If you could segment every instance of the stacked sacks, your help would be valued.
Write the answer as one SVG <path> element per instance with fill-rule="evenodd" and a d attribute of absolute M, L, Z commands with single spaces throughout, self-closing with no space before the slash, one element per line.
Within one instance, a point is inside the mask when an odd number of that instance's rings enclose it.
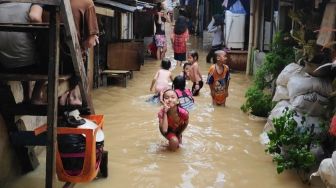
<path fill-rule="evenodd" d="M 310 178 L 312 178 L 312 176 L 320 176 L 320 177 L 327 187 L 334 188 L 336 188 L 336 151 L 334 151 L 332 155 L 332 158 L 327 158 L 323 160 L 320 164 L 318 171 L 312 174 Z"/>
<path fill-rule="evenodd" d="M 330 80 L 314 77 L 311 76 L 305 72 L 304 73 L 303 67 L 294 63 L 290 63 L 292 64 L 287 65 L 279 75 L 276 81 L 276 91 L 273 100 L 278 103 L 273 109 L 268 117 L 267 122 L 264 128 L 264 133 L 262 134 L 263 138 L 267 132 L 274 129 L 272 119 L 280 117 L 283 113 L 286 108 L 297 111 L 298 116 L 294 118 L 297 122 L 299 127 L 303 126 L 301 122 L 304 117 L 305 121 L 304 125 L 309 126 L 308 129 L 313 124 L 315 125 L 314 132 L 318 134 L 321 130 L 319 125 L 323 117 L 326 112 L 326 107 L 329 103 L 328 96 L 332 91 L 332 85 Z"/>

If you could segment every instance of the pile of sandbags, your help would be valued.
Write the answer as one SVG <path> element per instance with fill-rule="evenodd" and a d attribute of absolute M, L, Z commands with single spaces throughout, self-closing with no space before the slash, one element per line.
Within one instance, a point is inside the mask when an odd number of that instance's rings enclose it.
<path fill-rule="evenodd" d="M 323 160 L 320 164 L 318 171 L 312 174 L 310 178 L 312 178 L 312 176 L 320 176 L 320 177 L 327 187 L 334 188 L 336 188 L 336 151 L 334 151 L 331 158 L 327 158 Z"/>
<path fill-rule="evenodd" d="M 280 117 L 282 115 L 285 108 L 292 109 L 298 112 L 297 122 L 300 124 L 302 117 L 305 117 L 306 121 L 305 124 L 310 125 L 314 124 L 317 129 L 320 121 L 320 120 L 326 112 L 326 108 L 329 102 L 328 96 L 332 91 L 332 87 L 331 80 L 311 76 L 303 71 L 303 67 L 294 63 L 292 63 L 287 66 L 284 69 L 279 75 L 276 81 L 276 92 L 272 100 L 278 103 L 272 110 L 265 126 L 264 131 L 268 131 L 273 129 L 272 120 L 274 118 Z"/>

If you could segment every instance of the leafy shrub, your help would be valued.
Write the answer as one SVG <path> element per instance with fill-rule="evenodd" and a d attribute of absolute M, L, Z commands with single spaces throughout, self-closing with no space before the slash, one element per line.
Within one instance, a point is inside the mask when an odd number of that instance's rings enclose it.
<path fill-rule="evenodd" d="M 267 117 L 269 112 L 272 108 L 273 107 L 272 103 L 272 99 L 271 95 L 267 94 L 266 94 L 261 90 L 254 86 L 255 87 L 250 87 L 247 91 L 245 95 L 246 100 L 245 104 L 241 106 L 241 110 L 245 112 L 250 112 L 254 115 L 263 117 Z"/>
<path fill-rule="evenodd" d="M 273 160 L 277 165 L 277 172 L 281 174 L 284 170 L 291 169 L 297 169 L 298 174 L 302 173 L 306 175 L 311 171 L 312 166 L 316 164 L 316 160 L 314 155 L 310 151 L 310 146 L 319 144 L 319 139 L 314 133 L 315 125 L 307 125 L 304 116 L 302 119 L 301 123 L 303 126 L 298 127 L 298 123 L 294 118 L 298 114 L 294 111 L 287 108 L 283 111 L 283 115 L 278 118 L 274 118 L 272 121 L 275 129 L 267 133 L 270 140 L 265 151 L 273 156 Z"/>
<path fill-rule="evenodd" d="M 253 85 L 249 88 L 245 94 L 246 102 L 241 106 L 241 110 L 245 112 L 250 112 L 255 115 L 259 116 L 266 117 L 271 110 L 273 106 L 272 101 L 272 96 L 264 92 L 265 88 L 271 88 L 274 81 L 286 65 L 294 61 L 294 51 L 292 47 L 294 42 L 288 34 L 284 34 L 279 32 L 275 35 L 272 46 L 272 51 L 266 54 L 265 60 L 261 67 L 257 71 L 253 81 Z"/>

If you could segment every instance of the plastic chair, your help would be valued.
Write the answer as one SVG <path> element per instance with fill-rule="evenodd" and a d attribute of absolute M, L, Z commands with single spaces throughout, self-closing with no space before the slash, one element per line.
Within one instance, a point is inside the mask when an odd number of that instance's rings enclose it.
<path fill-rule="evenodd" d="M 85 135 L 85 145 L 84 160 L 82 168 L 79 174 L 75 175 L 72 175 L 68 172 L 64 168 L 62 161 L 62 157 L 57 146 L 56 153 L 56 170 L 58 178 L 61 181 L 74 183 L 87 182 L 92 181 L 97 175 L 100 169 L 99 166 L 100 166 L 99 161 L 97 164 L 96 145 L 96 135 L 99 128 L 103 129 L 104 119 L 103 115 L 90 115 L 86 116 L 82 116 L 82 117 L 90 120 L 96 123 L 99 126 L 95 129 L 70 128 L 68 127 L 57 127 L 57 135 L 66 134 L 78 134 Z M 35 135 L 41 134 L 47 130 L 47 126 L 45 125 L 35 129 Z M 107 170 L 105 175 L 103 174 L 104 177 L 107 177 Z M 103 151 L 102 152 L 103 155 Z"/>

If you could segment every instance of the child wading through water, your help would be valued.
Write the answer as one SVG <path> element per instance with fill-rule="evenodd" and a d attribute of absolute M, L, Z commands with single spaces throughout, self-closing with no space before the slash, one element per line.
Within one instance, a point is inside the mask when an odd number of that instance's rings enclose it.
<path fill-rule="evenodd" d="M 171 63 L 168 59 L 163 59 L 161 63 L 161 69 L 158 70 L 155 75 L 153 79 L 150 87 L 150 91 L 152 91 L 155 84 L 155 94 L 152 100 L 155 100 L 155 98 L 159 97 L 161 102 L 162 100 L 162 92 L 165 90 L 170 88 L 169 81 L 172 81 L 173 79 L 172 75 L 170 71 Z"/>
<path fill-rule="evenodd" d="M 184 63 L 183 68 L 183 70 L 180 75 L 183 76 L 184 79 L 186 80 L 190 80 L 190 75 L 191 63 L 187 62 L 188 63 Z"/>
<path fill-rule="evenodd" d="M 226 106 L 225 105 L 226 99 L 228 96 L 228 90 L 230 78 L 229 67 L 225 64 L 227 60 L 227 54 L 224 50 L 219 50 L 215 52 L 216 56 L 216 62 L 210 68 L 208 73 L 207 84 L 209 84 L 210 89 L 211 93 L 212 99 L 213 104 Z"/>
<path fill-rule="evenodd" d="M 171 36 L 172 45 L 174 53 L 174 58 L 180 66 L 182 66 L 182 62 L 186 60 L 187 42 L 189 38 L 189 33 L 188 31 L 185 17 L 181 16 L 179 16 L 176 22 L 174 29 L 174 31 Z"/>
<path fill-rule="evenodd" d="M 200 90 L 203 86 L 202 76 L 199 69 L 198 60 L 198 53 L 195 51 L 193 50 L 188 53 L 188 62 L 192 64 L 190 70 L 190 79 L 193 83 L 192 88 L 192 92 L 193 96 L 198 96 Z"/>
<path fill-rule="evenodd" d="M 159 121 L 159 128 L 161 133 L 169 142 L 169 149 L 173 151 L 175 151 L 179 148 L 179 144 L 182 143 L 182 133 L 188 125 L 189 117 L 188 111 L 180 107 L 179 102 L 177 95 L 175 91 L 171 89 L 169 89 L 164 92 L 163 93 L 163 104 L 164 104 L 163 108 L 159 111 L 158 115 Z"/>
<path fill-rule="evenodd" d="M 179 101 L 180 104 L 182 108 L 189 110 L 193 107 L 194 101 L 192 94 L 190 90 L 185 88 L 186 84 L 186 81 L 184 77 L 180 75 L 179 75 L 175 77 L 173 81 L 173 88 L 177 94 Z"/>

